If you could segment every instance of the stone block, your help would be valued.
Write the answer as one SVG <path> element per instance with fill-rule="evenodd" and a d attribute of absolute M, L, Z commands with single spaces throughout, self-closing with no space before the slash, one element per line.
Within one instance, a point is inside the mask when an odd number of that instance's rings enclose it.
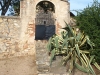
<path fill-rule="evenodd" d="M 3 22 L 2 18 L 0 18 L 0 23 Z"/>
<path fill-rule="evenodd" d="M 35 22 L 31 21 L 27 24 L 35 24 L 33 23 Z"/>

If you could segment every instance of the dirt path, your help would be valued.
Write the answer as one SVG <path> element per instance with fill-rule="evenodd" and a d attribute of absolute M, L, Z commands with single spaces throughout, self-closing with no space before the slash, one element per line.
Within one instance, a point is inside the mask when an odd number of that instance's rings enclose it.
<path fill-rule="evenodd" d="M 0 60 L 0 75 L 37 75 L 36 72 L 37 72 L 36 69 L 36 65 L 35 61 L 34 56 L 26 56 L 22 57 L 19 57 L 6 59 Z"/>
<path fill-rule="evenodd" d="M 34 56 L 25 56 L 23 57 L 18 57 L 14 58 L 4 59 L 0 60 L 0 75 L 37 75 L 36 71 L 37 73 L 37 70 Z M 95 70 L 97 74 L 98 75 L 100 75 L 100 71 L 96 69 Z M 76 73 L 75 75 L 80 75 L 80 73 Z"/>

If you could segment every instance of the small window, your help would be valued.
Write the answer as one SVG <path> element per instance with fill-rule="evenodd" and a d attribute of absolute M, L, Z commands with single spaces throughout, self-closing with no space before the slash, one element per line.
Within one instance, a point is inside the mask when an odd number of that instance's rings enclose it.
<path fill-rule="evenodd" d="M 19 16 L 20 14 L 20 0 L 14 0 L 10 1 L 6 0 L 0 0 L 0 4 L 1 2 L 0 6 L 1 4 L 0 10 L 1 8 L 0 13 L 1 11 L 0 15 L 3 16 Z"/>
<path fill-rule="evenodd" d="M 46 23 L 46 21 L 44 21 L 44 26 Z"/>

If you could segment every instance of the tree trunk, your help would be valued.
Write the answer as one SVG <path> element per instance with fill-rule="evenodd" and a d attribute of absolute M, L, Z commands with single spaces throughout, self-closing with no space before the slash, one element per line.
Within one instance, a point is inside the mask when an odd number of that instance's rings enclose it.
<path fill-rule="evenodd" d="M 7 0 L 9 1 L 3 2 L 4 5 L 1 7 L 2 9 L 1 15 L 5 15 L 8 9 L 10 4 L 11 4 L 11 0 Z"/>
<path fill-rule="evenodd" d="M 6 10 L 2 9 L 1 15 L 4 16 L 6 13 L 8 9 L 4 9 Z"/>

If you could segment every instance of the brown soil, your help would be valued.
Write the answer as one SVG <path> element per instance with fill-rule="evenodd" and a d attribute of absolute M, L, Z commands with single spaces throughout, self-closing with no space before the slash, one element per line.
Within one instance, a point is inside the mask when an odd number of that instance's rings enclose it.
<path fill-rule="evenodd" d="M 35 60 L 35 56 L 26 56 L 22 57 L 18 57 L 14 58 L 2 59 L 0 61 L 0 75 L 37 75 L 37 70 Z M 100 75 L 100 71 L 98 70 L 93 66 L 95 71 L 97 75 Z M 80 73 L 76 74 L 74 75 L 80 75 L 78 74 Z"/>
<path fill-rule="evenodd" d="M 37 72 L 36 68 L 35 57 L 33 56 L 23 56 L 25 57 L 20 57 L 5 59 L 1 59 L 0 62 L 0 75 L 37 75 L 37 73 L 35 72 Z"/>

